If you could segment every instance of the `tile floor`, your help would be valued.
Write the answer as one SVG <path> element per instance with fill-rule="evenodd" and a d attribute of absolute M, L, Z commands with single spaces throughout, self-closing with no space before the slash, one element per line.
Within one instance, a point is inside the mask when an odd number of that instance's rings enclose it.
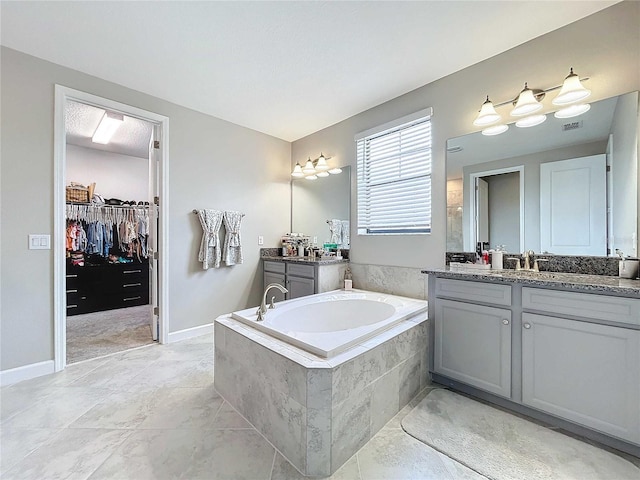
<path fill-rule="evenodd" d="M 5 480 L 14 479 L 136 479 L 256 479 L 291 480 L 304 478 L 255 430 L 213 390 L 213 344 L 210 335 L 167 345 L 154 345 L 69 366 L 63 372 L 34 379 L 0 389 L 0 477 Z M 331 478 L 344 480 L 479 479 L 483 477 L 414 439 L 402 431 L 399 420 L 412 409 L 408 406 L 390 422 Z"/>

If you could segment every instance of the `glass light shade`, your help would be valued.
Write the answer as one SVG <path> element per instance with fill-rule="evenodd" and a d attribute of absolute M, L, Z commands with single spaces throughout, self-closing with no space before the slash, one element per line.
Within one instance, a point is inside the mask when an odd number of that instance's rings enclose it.
<path fill-rule="evenodd" d="M 108 144 L 114 134 L 124 121 L 124 115 L 106 111 L 94 133 L 92 140 L 95 143 L 104 144 Z"/>
<path fill-rule="evenodd" d="M 318 178 L 317 175 L 313 174 L 315 175 L 309 175 L 304 178 L 307 180 L 316 180 Z"/>
<path fill-rule="evenodd" d="M 317 177 L 328 177 L 329 175 L 330 174 L 326 171 L 321 171 L 316 174 Z"/>
<path fill-rule="evenodd" d="M 487 128 L 483 130 L 482 131 L 481 133 L 486 136 L 493 136 L 498 135 L 507 131 L 509 127 L 505 124 L 498 124 L 500 125 L 495 125 Z"/>
<path fill-rule="evenodd" d="M 501 117 L 495 110 L 492 102 L 490 101 L 488 95 L 486 100 L 483 104 L 479 113 L 473 124 L 477 126 L 486 126 L 496 122 L 500 121 Z"/>
<path fill-rule="evenodd" d="M 305 174 L 315 174 L 315 169 L 313 163 L 309 158 L 305 165 L 302 169 L 302 172 Z"/>
<path fill-rule="evenodd" d="M 520 93 L 517 100 L 516 105 L 511 112 L 511 116 L 523 116 L 528 115 L 537 111 L 543 108 L 543 106 L 535 97 L 532 90 L 528 88 L 527 84 L 525 82 L 525 87 Z"/>
<path fill-rule="evenodd" d="M 325 171 L 330 169 L 329 165 L 327 164 L 326 159 L 322 153 L 321 154 L 316 163 L 315 169 L 318 171 Z"/>
<path fill-rule="evenodd" d="M 517 121 L 516 124 L 517 127 L 524 128 L 532 127 L 538 125 L 542 123 L 546 120 L 546 115 L 540 114 L 538 115 L 531 115 Z"/>
<path fill-rule="evenodd" d="M 574 73 L 571 67 L 570 74 L 565 79 L 558 95 L 553 99 L 552 103 L 559 106 L 566 105 L 579 101 L 588 97 L 591 93 L 591 91 L 582 86 L 579 77 Z"/>
<path fill-rule="evenodd" d="M 571 118 L 582 114 L 586 112 L 590 109 L 590 104 L 578 104 L 563 108 L 555 113 L 553 117 L 561 119 Z"/>
<path fill-rule="evenodd" d="M 338 174 L 342 172 L 342 169 L 337 167 L 335 168 L 333 168 L 328 171 L 329 174 Z"/>
<path fill-rule="evenodd" d="M 304 175 L 301 165 L 300 166 L 299 161 L 294 168 L 294 169 L 291 174 L 292 177 L 303 177 Z"/>

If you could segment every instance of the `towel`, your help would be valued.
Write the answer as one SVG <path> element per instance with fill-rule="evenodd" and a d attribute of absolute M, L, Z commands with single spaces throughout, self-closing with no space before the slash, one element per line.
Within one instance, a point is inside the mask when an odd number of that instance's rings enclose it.
<path fill-rule="evenodd" d="M 240 230 L 243 214 L 235 211 L 225 211 L 223 217 L 226 233 L 224 244 L 223 256 L 225 263 L 229 266 L 243 263 Z"/>
<path fill-rule="evenodd" d="M 326 221 L 329 225 L 330 235 L 331 233 L 330 242 L 328 243 L 336 244 L 340 244 L 342 239 L 342 225 L 341 220 L 337 219 L 334 219 Z"/>
<path fill-rule="evenodd" d="M 198 210 L 198 216 L 204 232 L 201 243 L 198 259 L 203 265 L 203 269 L 206 270 L 211 267 L 218 268 L 220 264 L 221 256 L 221 252 L 219 242 L 219 230 L 222 223 L 223 212 L 209 209 Z"/>
<path fill-rule="evenodd" d="M 341 239 L 342 239 L 341 243 L 343 248 L 348 248 L 350 243 L 350 224 L 349 220 L 342 220 L 341 223 Z"/>

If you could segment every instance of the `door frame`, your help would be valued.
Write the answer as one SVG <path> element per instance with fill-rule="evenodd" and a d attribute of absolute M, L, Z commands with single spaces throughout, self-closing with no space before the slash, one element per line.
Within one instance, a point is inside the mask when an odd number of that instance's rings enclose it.
<path fill-rule="evenodd" d="M 508 167 L 478 172 L 470 173 L 469 178 L 467 196 L 469 200 L 469 229 L 468 244 L 464 246 L 466 251 L 475 252 L 477 239 L 476 220 L 476 196 L 475 192 L 476 178 L 495 175 L 515 172 L 519 172 L 519 204 L 520 220 L 519 224 L 520 240 L 519 249 L 522 253 L 525 249 L 525 202 L 524 165 L 517 165 L 519 166 Z M 464 202 L 464 208 L 466 208 L 466 202 Z"/>
<path fill-rule="evenodd" d="M 168 186 L 169 168 L 169 118 L 165 116 L 95 95 L 56 84 L 55 89 L 54 130 L 54 233 L 53 237 L 54 261 L 54 367 L 56 372 L 64 369 L 66 365 L 66 281 L 65 247 L 66 159 L 65 107 L 68 100 L 75 101 L 111 110 L 158 125 L 160 132 L 160 143 L 158 169 L 158 195 L 161 200 L 159 208 L 159 224 L 157 241 L 160 248 L 158 263 L 159 272 L 157 286 L 159 314 L 159 343 L 168 343 L 169 321 L 168 271 L 169 246 L 168 223 L 169 190 Z"/>

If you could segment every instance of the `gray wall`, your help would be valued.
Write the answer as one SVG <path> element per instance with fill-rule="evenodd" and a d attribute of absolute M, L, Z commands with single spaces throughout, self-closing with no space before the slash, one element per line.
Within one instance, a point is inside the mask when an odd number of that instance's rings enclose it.
<path fill-rule="evenodd" d="M 356 236 L 355 195 L 352 195 L 351 208 L 352 224 L 351 257 L 356 263 L 419 267 L 439 267 L 443 265 L 446 240 L 445 152 L 447 139 L 475 131 L 472 122 L 487 92 L 500 99 L 516 94 L 525 81 L 539 85 L 559 85 L 571 66 L 581 75 L 590 77 L 589 85 L 593 101 L 640 89 L 640 2 L 623 2 L 586 18 L 396 98 L 295 142 L 292 147 L 292 165 L 322 151 L 327 155 L 339 159 L 339 163 L 353 165 L 355 173 L 355 152 L 354 134 L 430 106 L 435 110 L 432 120 L 433 144 L 433 172 L 432 176 L 433 234 L 421 236 Z M 355 174 L 352 177 L 352 190 L 355 191 Z"/>
<path fill-rule="evenodd" d="M 59 84 L 167 116 L 170 120 L 169 234 L 171 252 L 164 252 L 169 258 L 170 332 L 213 322 L 217 315 L 258 303 L 262 285 L 257 237 L 263 234 L 266 245 L 276 245 L 280 235 L 290 228 L 289 201 L 290 143 L 196 112 L 127 88 L 2 47 L 1 134 L 1 209 L 2 221 L 1 244 L 1 370 L 53 359 L 53 250 L 27 250 L 28 233 L 53 233 L 54 84 Z M 210 208 L 245 211 L 243 222 L 244 265 L 205 271 L 198 266 L 197 255 L 202 231 L 196 216 L 191 211 L 195 208 Z"/>

